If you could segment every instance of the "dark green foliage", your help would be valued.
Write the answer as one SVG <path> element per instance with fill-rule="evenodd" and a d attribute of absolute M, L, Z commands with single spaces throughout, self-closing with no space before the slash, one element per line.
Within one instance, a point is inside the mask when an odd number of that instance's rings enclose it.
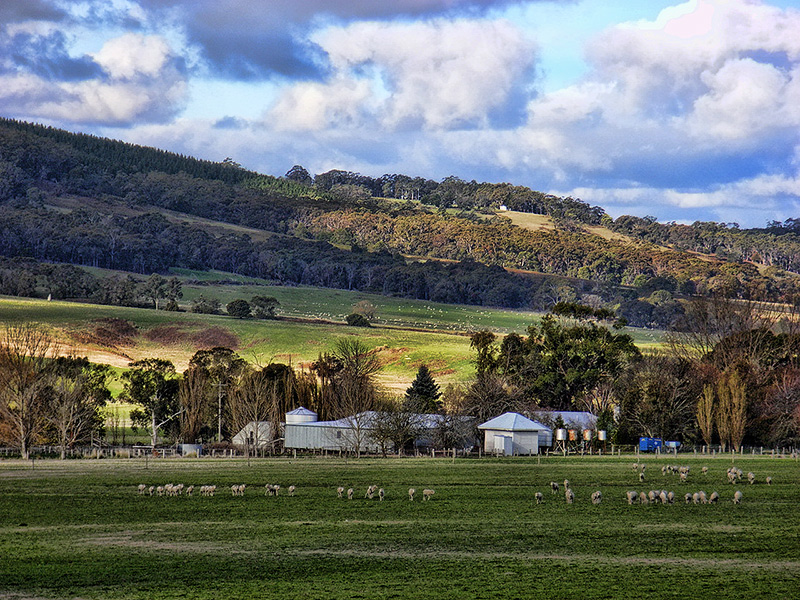
<path fill-rule="evenodd" d="M 253 310 L 253 317 L 261 319 L 273 319 L 277 318 L 276 312 L 281 303 L 275 297 L 255 296 L 250 300 L 250 305 Z"/>
<path fill-rule="evenodd" d="M 221 304 L 219 300 L 215 298 L 207 298 L 202 294 L 193 300 L 190 309 L 192 313 L 207 314 L 219 314 L 221 311 Z"/>
<path fill-rule="evenodd" d="M 251 315 L 251 306 L 245 299 L 236 299 L 226 304 L 226 310 L 229 315 L 238 318 L 249 318 Z"/>
<path fill-rule="evenodd" d="M 442 406 L 439 400 L 441 393 L 438 385 L 432 376 L 426 365 L 421 365 L 418 369 L 416 376 L 411 385 L 406 391 L 405 400 L 405 405 L 415 412 L 424 413 L 437 413 L 441 411 Z"/>
<path fill-rule="evenodd" d="M 129 370 L 122 374 L 123 386 L 122 397 L 128 401 L 138 405 L 140 409 L 130 412 L 134 423 L 148 428 L 152 437 L 152 444 L 156 445 L 158 432 L 162 427 L 164 431 L 176 431 L 179 423 L 176 419 L 179 410 L 178 399 L 179 381 L 173 364 L 169 360 L 149 358 L 130 363 Z"/>
<path fill-rule="evenodd" d="M 372 327 L 369 321 L 364 315 L 356 313 L 352 313 L 346 317 L 346 321 L 349 326 L 358 327 Z"/>

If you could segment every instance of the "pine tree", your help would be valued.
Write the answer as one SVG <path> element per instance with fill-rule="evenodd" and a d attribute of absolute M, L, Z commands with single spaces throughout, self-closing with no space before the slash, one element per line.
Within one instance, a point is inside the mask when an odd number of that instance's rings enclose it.
<path fill-rule="evenodd" d="M 406 390 L 406 397 L 405 404 L 411 410 L 421 413 L 436 413 L 440 411 L 441 407 L 441 403 L 439 400 L 441 393 L 438 385 L 431 375 L 427 366 L 423 365 L 419 367 L 415 380 L 411 383 L 413 384 Z"/>

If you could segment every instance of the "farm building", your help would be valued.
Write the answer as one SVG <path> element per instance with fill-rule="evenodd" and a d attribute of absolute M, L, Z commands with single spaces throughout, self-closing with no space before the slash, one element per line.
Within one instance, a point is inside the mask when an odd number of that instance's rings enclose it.
<path fill-rule="evenodd" d="M 380 412 L 368 411 L 333 421 L 316 421 L 317 414 L 302 408 L 286 414 L 284 447 L 288 449 L 294 449 L 344 451 L 354 451 L 358 448 L 363 452 L 378 452 L 381 446 L 374 438 L 373 434 Z M 435 414 L 419 414 L 415 416 L 417 427 L 423 431 L 416 441 L 416 448 L 432 446 L 433 432 L 442 425 L 443 416 Z M 466 446 L 472 446 L 471 441 Z"/>
<path fill-rule="evenodd" d="M 252 448 L 264 448 L 269 446 L 273 439 L 271 423 L 267 421 L 252 421 L 246 425 L 236 434 L 232 437 L 232 444 L 239 446 L 249 446 Z"/>
<path fill-rule="evenodd" d="M 484 432 L 484 451 L 488 453 L 499 453 L 507 456 L 516 455 L 525 455 L 538 454 L 540 446 L 540 436 L 547 438 L 552 438 L 552 433 L 548 427 L 540 423 L 531 420 L 517 413 L 507 412 L 478 426 L 478 429 Z"/>

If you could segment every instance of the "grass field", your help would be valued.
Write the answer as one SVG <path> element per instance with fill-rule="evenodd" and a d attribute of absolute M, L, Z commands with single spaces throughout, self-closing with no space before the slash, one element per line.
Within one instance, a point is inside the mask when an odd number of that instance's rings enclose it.
<path fill-rule="evenodd" d="M 655 598 L 797 598 L 800 587 L 800 468 L 795 460 L 758 457 L 736 458 L 736 465 L 756 473 L 760 483 L 736 486 L 745 493 L 742 505 L 731 504 L 734 488 L 724 480 L 731 459 L 680 457 L 671 461 L 693 466 L 689 484 L 680 485 L 675 475 L 662 476 L 659 467 L 670 459 L 648 460 L 648 480 L 641 485 L 630 465 L 635 458 L 447 459 L 264 459 L 251 461 L 204 459 L 38 461 L 35 465 L 18 461 L 0 461 L 0 597 L 7 598 L 327 598 Z M 673 489 L 681 498 L 686 491 L 719 491 L 723 500 L 718 505 L 627 505 L 625 490 Z M 213 483 L 220 489 L 215 497 L 139 497 L 137 484 L 162 485 L 169 482 L 199 485 Z M 577 499 L 573 506 L 549 491 L 548 481 L 569 478 Z M 264 483 L 296 484 L 297 496 L 264 497 Z M 436 490 L 431 502 L 408 501 L 409 486 Z M 363 490 L 371 483 L 386 487 L 386 501 L 364 499 Z M 335 497 L 339 484 L 358 490 L 352 501 Z M 245 497 L 232 497 L 227 488 L 233 483 L 247 483 Z M 593 506 L 588 497 L 596 488 L 603 491 L 603 504 Z M 545 503 L 537 507 L 532 499 L 536 490 L 545 493 Z M 766 474 L 775 478 L 772 487 L 763 483 Z M 709 474 L 700 475 L 700 465 L 709 465 Z"/>
<path fill-rule="evenodd" d="M 421 364 L 427 364 L 440 384 L 470 380 L 474 373 L 468 333 L 487 328 L 500 334 L 514 331 L 523 334 L 529 325 L 538 322 L 539 313 L 495 309 L 471 306 L 457 306 L 391 298 L 340 290 L 296 287 L 265 286 L 254 281 L 241 280 L 230 284 L 184 286 L 186 302 L 200 293 L 219 298 L 224 304 L 235 298 L 250 298 L 254 295 L 273 295 L 282 303 L 282 315 L 308 320 L 304 323 L 293 320 L 262 321 L 235 319 L 226 315 L 202 315 L 56 301 L 0 297 L 0 324 L 41 323 L 52 331 L 66 353 L 71 351 L 95 361 L 124 369 L 130 361 L 154 356 L 171 360 L 181 372 L 185 369 L 191 356 L 200 348 L 223 346 L 234 348 L 248 361 L 264 364 L 274 361 L 303 365 L 315 360 L 319 353 L 333 350 L 336 340 L 357 336 L 370 347 L 381 347 L 379 354 L 384 367 L 379 378 L 389 389 L 405 391 Z M 376 326 L 370 329 L 349 327 L 339 324 L 359 300 L 371 301 L 377 308 Z M 103 319 L 121 319 L 133 323 L 137 329 L 136 336 L 118 340 L 107 340 L 97 333 L 104 326 Z M 640 348 L 653 347 L 660 342 L 661 332 L 629 329 Z M 225 274 L 206 274 L 209 283 L 223 279 Z M 191 280 L 196 273 L 186 272 L 181 275 Z"/>

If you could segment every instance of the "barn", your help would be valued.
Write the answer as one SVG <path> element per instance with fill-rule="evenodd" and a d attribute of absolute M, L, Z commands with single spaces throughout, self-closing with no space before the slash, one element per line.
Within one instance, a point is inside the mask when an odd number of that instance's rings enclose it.
<path fill-rule="evenodd" d="M 550 429 L 544 425 L 513 412 L 507 412 L 480 425 L 478 427 L 484 434 L 484 451 L 488 453 L 498 453 L 506 456 L 519 455 L 530 455 L 539 453 L 539 438 L 552 435 Z"/>

